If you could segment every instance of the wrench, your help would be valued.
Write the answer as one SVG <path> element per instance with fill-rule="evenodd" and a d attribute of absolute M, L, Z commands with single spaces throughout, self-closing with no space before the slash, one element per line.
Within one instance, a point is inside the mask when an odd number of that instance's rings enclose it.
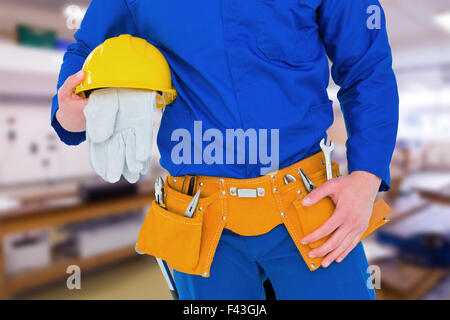
<path fill-rule="evenodd" d="M 331 180 L 332 178 L 332 174 L 331 157 L 331 153 L 334 149 L 334 144 L 332 140 L 328 141 L 330 142 L 330 145 L 329 146 L 325 144 L 325 139 L 322 139 L 320 142 L 320 147 L 322 150 L 324 154 L 325 158 L 326 172 L 327 176 L 327 180 Z"/>

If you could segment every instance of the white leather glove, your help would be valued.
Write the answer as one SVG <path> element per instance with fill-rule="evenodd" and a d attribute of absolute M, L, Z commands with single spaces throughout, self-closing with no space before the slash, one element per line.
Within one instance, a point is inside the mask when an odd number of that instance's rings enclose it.
<path fill-rule="evenodd" d="M 155 101 L 157 92 L 122 88 L 106 88 L 94 91 L 90 96 L 88 104 L 84 110 L 86 118 L 86 135 L 89 153 L 89 160 L 92 167 L 104 180 L 112 183 L 119 181 L 121 174 L 131 183 L 136 182 L 141 174 L 145 174 L 148 170 L 152 152 L 153 134 L 153 114 L 156 107 Z"/>

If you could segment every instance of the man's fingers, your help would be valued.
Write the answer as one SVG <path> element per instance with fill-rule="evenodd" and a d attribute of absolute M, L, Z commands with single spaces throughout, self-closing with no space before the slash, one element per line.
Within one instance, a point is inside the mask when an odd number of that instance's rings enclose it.
<path fill-rule="evenodd" d="M 67 105 L 77 109 L 78 109 L 81 111 L 83 111 L 86 107 L 87 105 L 89 100 L 87 98 L 83 98 L 77 95 L 73 95 L 72 97 L 74 100 L 75 101 L 71 101 L 71 103 Z"/>
<path fill-rule="evenodd" d="M 336 260 L 341 256 L 343 255 L 343 253 L 351 247 L 354 241 L 358 234 L 357 232 L 350 232 L 352 233 L 348 233 L 338 246 L 324 257 L 321 264 L 324 268 L 328 267 L 332 262 Z"/>
<path fill-rule="evenodd" d="M 345 222 L 345 212 L 337 206 L 332 216 L 321 225 L 321 226 L 311 233 L 305 236 L 302 240 L 302 244 L 306 244 L 314 242 L 323 238 L 330 234 L 334 231 L 341 225 Z"/>
<path fill-rule="evenodd" d="M 336 229 L 329 239 L 319 247 L 312 250 L 309 252 L 310 257 L 322 257 L 326 255 L 330 252 L 341 246 L 346 237 L 350 234 L 352 230 L 347 226 L 346 225 L 342 225 L 337 229 Z"/>
<path fill-rule="evenodd" d="M 359 232 L 354 238 L 350 246 L 341 254 L 339 256 L 335 261 L 339 263 L 342 262 L 353 249 L 357 246 L 360 241 L 361 237 L 362 237 L 363 233 Z"/>
<path fill-rule="evenodd" d="M 302 201 L 302 205 L 306 206 L 310 206 L 313 205 L 322 199 L 334 193 L 336 189 L 336 179 L 333 179 L 328 181 L 321 186 L 311 191 Z"/>
<path fill-rule="evenodd" d="M 79 104 L 81 105 L 81 103 L 84 104 L 84 106 L 87 104 L 88 100 L 87 98 L 84 98 L 76 94 L 72 94 L 72 96 L 71 96 L 73 100 L 74 101 L 78 103 L 78 102 L 82 102 Z"/>
<path fill-rule="evenodd" d="M 58 92 L 58 97 L 62 99 L 67 99 L 73 96 L 72 95 L 72 94 L 77 86 L 83 81 L 85 74 L 83 70 L 81 70 L 75 74 L 68 77 L 64 83 L 60 88 Z"/>

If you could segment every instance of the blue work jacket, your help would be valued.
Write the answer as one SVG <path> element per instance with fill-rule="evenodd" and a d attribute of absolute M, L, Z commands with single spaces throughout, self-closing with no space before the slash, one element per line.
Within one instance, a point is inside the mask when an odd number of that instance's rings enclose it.
<path fill-rule="evenodd" d="M 249 153 L 257 147 L 254 143 L 246 143 L 244 163 L 238 160 L 220 164 L 194 159 L 194 149 L 204 150 L 208 144 L 206 140 L 194 146 L 194 121 L 199 121 L 203 133 L 209 129 L 218 129 L 226 139 L 226 129 L 268 130 L 269 150 L 276 151 L 271 139 L 278 139 L 279 168 L 283 168 L 319 151 L 319 142 L 333 122 L 332 104 L 327 93 L 330 75 L 329 60 L 331 61 L 331 77 L 340 88 L 338 96 L 345 119 L 348 136 L 346 145 L 349 171 L 362 170 L 373 173 L 382 179 L 381 191 L 389 188 L 389 166 L 395 144 L 398 122 L 398 96 L 384 14 L 377 0 L 112 0 L 93 0 L 75 37 L 75 42 L 68 47 L 61 69 L 58 84 L 58 89 L 68 76 L 80 70 L 88 54 L 106 39 L 123 34 L 129 34 L 143 38 L 155 46 L 164 54 L 171 68 L 173 84 L 178 92 L 178 99 L 164 111 L 157 141 L 161 157 L 160 164 L 174 176 L 190 174 L 247 178 L 260 176 L 265 163 L 248 161 Z M 173 160 L 173 149 L 180 141 L 172 139 L 175 129 L 185 129 L 192 134 L 192 163 L 179 163 Z M 52 124 L 62 141 L 71 145 L 80 144 L 85 138 L 85 133 L 66 132 L 54 117 L 59 104 L 55 95 L 52 110 Z M 278 136 L 270 134 L 272 129 L 278 130 Z M 225 155 L 229 151 L 223 141 Z"/>

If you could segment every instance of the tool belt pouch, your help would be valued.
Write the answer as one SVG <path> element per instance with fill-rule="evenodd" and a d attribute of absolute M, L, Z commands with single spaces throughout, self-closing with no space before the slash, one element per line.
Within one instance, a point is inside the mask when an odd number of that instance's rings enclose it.
<path fill-rule="evenodd" d="M 145 253 L 164 260 L 175 269 L 180 270 L 191 270 L 197 265 L 199 258 L 202 230 L 203 218 L 202 214 L 195 215 L 192 218 L 184 217 L 184 213 L 177 213 L 164 209 L 154 201 L 148 213 L 139 234 L 137 245 L 137 249 Z"/>
<path fill-rule="evenodd" d="M 331 199 L 327 197 L 321 200 L 313 206 L 306 207 L 301 204 L 301 199 L 296 199 L 293 204 L 297 211 L 300 223 L 304 236 L 305 236 L 313 232 L 328 220 L 332 215 L 335 209 L 335 205 Z M 386 217 L 391 210 L 391 208 L 385 203 L 383 199 L 378 199 L 374 204 L 371 218 L 369 222 L 368 228 L 361 238 L 361 240 L 378 228 L 390 221 Z M 312 249 L 317 248 L 329 239 L 330 235 L 307 245 Z"/>

